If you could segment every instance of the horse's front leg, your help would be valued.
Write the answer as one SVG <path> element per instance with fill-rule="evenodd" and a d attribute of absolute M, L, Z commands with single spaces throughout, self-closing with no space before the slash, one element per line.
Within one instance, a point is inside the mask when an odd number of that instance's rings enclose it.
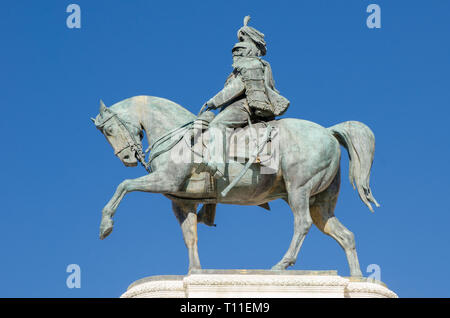
<path fill-rule="evenodd" d="M 105 238 L 113 231 L 113 221 L 112 219 L 121 201 L 126 194 L 130 192 L 137 191 L 159 193 L 175 192 L 178 187 L 177 183 L 170 178 L 168 174 L 160 173 L 156 172 L 136 179 L 128 179 L 119 184 L 113 196 L 103 209 L 102 214 L 102 218 L 100 228 L 100 240 Z"/>

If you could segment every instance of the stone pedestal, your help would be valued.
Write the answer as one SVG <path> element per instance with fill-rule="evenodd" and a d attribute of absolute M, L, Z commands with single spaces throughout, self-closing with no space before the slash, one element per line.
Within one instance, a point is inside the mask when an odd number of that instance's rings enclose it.
<path fill-rule="evenodd" d="M 396 294 L 387 288 L 385 284 L 365 278 L 342 277 L 337 275 L 337 271 L 300 271 L 294 270 L 282 271 L 260 270 L 196 270 L 185 276 L 154 276 L 141 279 L 131 284 L 128 289 L 121 297 L 126 298 L 398 298 Z"/>

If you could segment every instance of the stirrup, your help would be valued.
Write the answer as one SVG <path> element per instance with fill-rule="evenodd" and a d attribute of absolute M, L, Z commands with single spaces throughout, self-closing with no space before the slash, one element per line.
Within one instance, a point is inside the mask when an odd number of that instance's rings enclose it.
<path fill-rule="evenodd" d="M 213 178 L 224 178 L 224 175 L 217 166 L 216 164 L 206 163 L 207 170 L 208 170 Z"/>
<path fill-rule="evenodd" d="M 196 171 L 197 173 L 204 172 L 209 172 L 213 178 L 224 178 L 224 174 L 218 169 L 217 165 L 213 164 L 210 162 L 201 162 L 197 168 L 196 167 Z"/>

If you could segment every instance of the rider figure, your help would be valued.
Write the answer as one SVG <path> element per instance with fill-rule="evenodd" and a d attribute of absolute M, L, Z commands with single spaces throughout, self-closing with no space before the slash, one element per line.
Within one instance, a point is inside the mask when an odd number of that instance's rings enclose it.
<path fill-rule="evenodd" d="M 218 168 L 217 163 L 222 162 L 223 158 L 218 157 L 217 151 L 213 151 L 217 135 L 225 136 L 225 129 L 230 128 L 239 128 L 248 125 L 249 121 L 260 120 L 265 121 L 272 120 L 276 116 L 283 114 L 289 106 L 289 101 L 285 98 L 275 89 L 270 64 L 259 57 L 266 55 L 266 44 L 264 40 L 264 34 L 246 25 L 251 17 L 247 16 L 244 19 L 244 26 L 240 28 L 237 34 L 239 42 L 235 44 L 232 50 L 233 60 L 233 70 L 227 79 L 224 88 L 206 103 L 207 109 L 213 109 L 222 108 L 218 115 L 210 122 L 209 129 L 211 133 L 210 142 L 210 159 L 206 164 L 212 174 L 218 173 L 224 175 Z"/>

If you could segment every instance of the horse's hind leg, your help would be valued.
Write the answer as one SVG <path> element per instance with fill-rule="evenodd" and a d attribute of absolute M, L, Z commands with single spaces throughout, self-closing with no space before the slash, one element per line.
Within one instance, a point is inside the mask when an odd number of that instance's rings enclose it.
<path fill-rule="evenodd" d="M 175 215 L 181 226 L 185 243 L 188 250 L 189 260 L 189 272 L 193 269 L 201 269 L 201 267 L 198 252 L 198 248 L 197 241 L 198 243 L 197 228 L 197 221 L 196 206 L 195 204 L 187 203 L 176 202 L 172 201 L 172 207 Z"/>
<path fill-rule="evenodd" d="M 356 250 L 355 243 L 354 234 L 343 225 L 340 222 L 334 215 L 334 211 L 339 191 L 340 176 L 338 171 L 338 173 L 330 186 L 323 192 L 317 195 L 315 198 L 314 204 L 310 207 L 311 216 L 315 225 L 324 233 L 334 238 L 344 250 L 346 254 L 350 269 L 351 276 L 362 276 Z"/>
<path fill-rule="evenodd" d="M 288 250 L 281 260 L 276 265 L 272 267 L 272 270 L 283 270 L 290 266 L 294 265 L 297 259 L 299 251 L 306 235 L 308 232 L 313 222 L 309 210 L 309 202 L 310 188 L 306 185 L 298 188 L 292 188 L 288 191 L 288 202 L 293 212 L 294 218 L 294 233 Z"/>

